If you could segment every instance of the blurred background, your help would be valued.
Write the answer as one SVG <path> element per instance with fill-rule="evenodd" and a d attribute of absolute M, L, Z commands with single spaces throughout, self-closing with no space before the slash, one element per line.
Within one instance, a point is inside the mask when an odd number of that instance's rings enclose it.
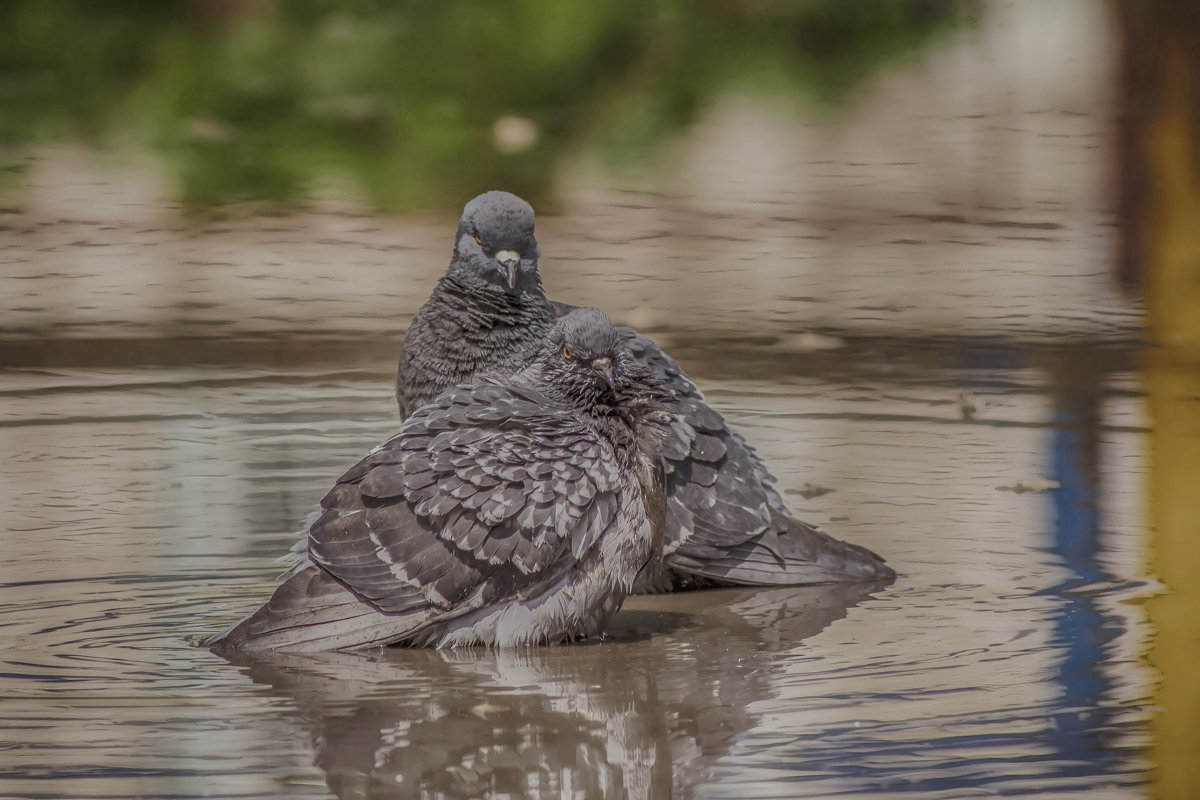
<path fill-rule="evenodd" d="M 886 555 L 903 575 L 896 585 L 804 642 L 819 679 L 786 643 L 753 646 L 769 679 L 703 766 L 676 794 L 718 794 L 734 780 L 767 796 L 794 796 L 800 774 L 818 794 L 960 796 L 965 790 L 1185 798 L 1199 795 L 1200 689 L 1197 682 L 1200 446 L 1200 9 L 1185 1 L 1007 0 L 501 2 L 11 0 L 0 11 L 0 551 L 0 628 L 21 644 L 0 684 L 11 727 L 0 732 L 0 793 L 33 797 L 39 785 L 82 797 L 247 791 L 353 795 L 281 724 L 276 693 L 229 677 L 232 668 L 179 646 L 184 633 L 220 627 L 261 600 L 299 522 L 339 471 L 396 427 L 389 385 L 405 328 L 447 264 L 460 208 L 478 192 L 505 188 L 534 204 L 548 295 L 600 307 L 662 343 L 762 454 L 798 515 Z M 66 708 L 85 707 L 107 744 L 71 732 Z M 486 696 L 529 685 L 497 668 Z M 147 711 L 146 691 L 193 709 Z M 235 701 L 250 709 L 233 723 L 219 712 Z"/>

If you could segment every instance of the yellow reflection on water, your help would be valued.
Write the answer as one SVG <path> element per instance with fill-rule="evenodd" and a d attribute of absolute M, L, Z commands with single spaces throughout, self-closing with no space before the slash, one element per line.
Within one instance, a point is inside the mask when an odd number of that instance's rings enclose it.
<path fill-rule="evenodd" d="M 1145 368 L 1148 400 L 1153 419 L 1150 488 L 1153 535 L 1152 566 L 1169 589 L 1147 603 L 1149 616 L 1157 631 L 1148 657 L 1161 676 L 1154 703 L 1158 709 L 1153 721 L 1156 796 L 1162 798 L 1200 798 L 1200 632 L 1200 581 L 1197 576 L 1200 565 L 1200 348 L 1183 352 L 1173 349 L 1151 351 Z"/>
<path fill-rule="evenodd" d="M 1163 45 L 1165 56 L 1158 60 L 1164 80 L 1146 141 L 1153 189 L 1145 211 L 1149 224 L 1147 287 L 1148 320 L 1151 337 L 1162 346 L 1149 353 L 1146 365 L 1146 384 L 1153 423 L 1150 480 L 1152 516 L 1152 566 L 1169 590 L 1148 603 L 1148 612 L 1156 630 L 1149 656 L 1159 675 L 1154 722 L 1155 796 L 1169 800 L 1200 797 L 1200 589 L 1196 576 L 1200 571 L 1200 266 L 1200 135 L 1200 124 L 1189 87 L 1200 66 L 1186 41 L 1171 35 Z"/>

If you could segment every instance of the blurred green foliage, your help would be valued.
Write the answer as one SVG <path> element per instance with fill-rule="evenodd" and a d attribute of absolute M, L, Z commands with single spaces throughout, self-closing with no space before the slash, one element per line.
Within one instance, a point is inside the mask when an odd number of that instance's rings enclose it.
<path fill-rule="evenodd" d="M 585 150 L 612 162 L 646 162 L 665 138 L 689 123 L 719 93 L 730 90 L 768 92 L 835 104 L 884 65 L 971 18 L 972 0 L 776 0 L 507 0 L 503 2 L 335 0 L 9 0 L 0 7 L 0 149 L 11 173 L 38 143 L 66 139 L 151 146 L 164 155 L 178 181 L 180 199 L 192 209 L 245 199 L 273 206 L 303 202 L 317 180 L 349 180 L 378 208 L 456 205 L 476 191 L 502 186 L 534 199 L 544 196 L 563 156 Z"/>

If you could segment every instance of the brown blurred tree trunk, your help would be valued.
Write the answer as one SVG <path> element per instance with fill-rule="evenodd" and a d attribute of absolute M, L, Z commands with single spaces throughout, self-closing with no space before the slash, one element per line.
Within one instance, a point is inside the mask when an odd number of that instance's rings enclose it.
<path fill-rule="evenodd" d="M 1151 335 L 1160 343 L 1190 341 L 1200 345 L 1200 212 L 1200 4 L 1193 0 L 1131 0 L 1115 3 L 1121 49 L 1118 103 L 1117 202 L 1122 231 L 1118 264 L 1119 276 L 1128 287 L 1144 291 L 1150 306 Z"/>

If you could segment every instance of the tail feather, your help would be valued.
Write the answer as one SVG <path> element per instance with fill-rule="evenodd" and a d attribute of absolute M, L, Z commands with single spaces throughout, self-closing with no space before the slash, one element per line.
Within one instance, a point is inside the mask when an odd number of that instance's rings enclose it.
<path fill-rule="evenodd" d="M 425 621 L 428 609 L 401 615 L 383 615 L 358 598 L 319 567 L 309 566 L 294 575 L 279 586 L 266 604 L 228 629 L 203 641 L 202 645 L 224 655 L 234 652 L 277 650 L 304 652 L 356 649 L 392 643 L 408 635 Z"/>
<path fill-rule="evenodd" d="M 897 575 L 878 555 L 863 547 L 835 539 L 813 527 L 772 510 L 772 529 L 724 550 L 716 558 L 690 558 L 682 550 L 674 554 L 670 563 L 671 568 L 690 577 L 731 584 L 764 586 L 859 581 L 892 581 Z"/>

